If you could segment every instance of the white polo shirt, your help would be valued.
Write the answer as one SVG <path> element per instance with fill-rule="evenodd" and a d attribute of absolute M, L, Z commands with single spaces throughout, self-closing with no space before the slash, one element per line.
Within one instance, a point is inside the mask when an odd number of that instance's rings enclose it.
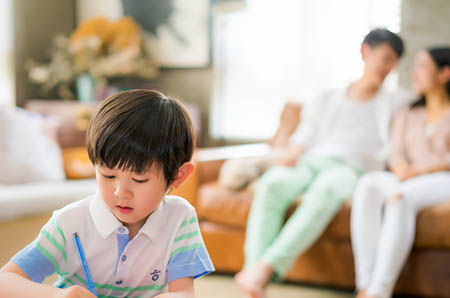
<path fill-rule="evenodd" d="M 198 278 L 215 270 L 204 244 L 199 228 L 195 210 L 186 200 L 175 196 L 167 196 L 147 220 L 136 236 L 130 242 L 128 230 L 110 211 L 102 199 L 100 193 L 71 204 L 54 212 L 49 222 L 44 226 L 36 239 L 11 259 L 35 282 L 42 282 L 45 277 L 55 272 L 60 276 L 55 286 L 62 288 L 74 285 L 87 286 L 72 233 L 78 233 L 95 286 L 99 297 L 151 297 L 167 291 L 168 283 L 179 278 L 188 277 Z"/>

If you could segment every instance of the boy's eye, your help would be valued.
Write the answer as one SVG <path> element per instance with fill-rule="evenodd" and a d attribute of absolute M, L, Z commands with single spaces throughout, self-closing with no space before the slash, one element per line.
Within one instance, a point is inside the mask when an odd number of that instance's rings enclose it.
<path fill-rule="evenodd" d="M 133 179 L 135 182 L 140 183 L 144 183 L 148 181 L 148 179 L 141 180 L 137 179 Z"/>
<path fill-rule="evenodd" d="M 108 179 L 112 179 L 116 177 L 113 175 L 109 175 L 101 174 L 105 177 L 104 178 Z"/>

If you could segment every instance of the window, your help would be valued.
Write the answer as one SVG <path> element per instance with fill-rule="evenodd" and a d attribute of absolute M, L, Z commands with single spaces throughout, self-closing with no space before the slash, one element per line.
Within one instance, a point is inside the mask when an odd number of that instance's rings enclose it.
<path fill-rule="evenodd" d="M 14 105 L 15 103 L 14 64 L 13 45 L 13 0 L 2 0 L 0 3 L 0 105 Z"/>
<path fill-rule="evenodd" d="M 362 70 L 362 62 L 360 56 L 360 44 L 370 29 L 381 26 L 396 32 L 400 30 L 400 0 L 348 0 L 344 1 L 322 0 L 284 0 L 280 1 L 266 0 L 248 0 L 246 9 L 232 13 L 216 13 L 213 18 L 214 52 L 213 58 L 215 82 L 211 115 L 211 130 L 213 137 L 220 139 L 247 140 L 266 139 L 273 135 L 278 125 L 279 114 L 285 101 L 291 99 L 302 101 L 308 101 L 321 90 L 345 85 L 358 77 Z M 390 78 L 391 84 L 396 84 L 395 75 Z"/>

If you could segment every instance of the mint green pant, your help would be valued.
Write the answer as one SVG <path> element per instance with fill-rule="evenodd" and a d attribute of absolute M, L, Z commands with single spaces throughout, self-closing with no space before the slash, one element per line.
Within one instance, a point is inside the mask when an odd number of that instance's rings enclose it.
<path fill-rule="evenodd" d="M 259 261 L 263 261 L 271 265 L 275 272 L 280 277 L 285 276 L 298 256 L 310 247 L 319 237 L 347 199 L 351 197 L 357 181 L 362 172 L 356 168 L 344 162 L 329 158 L 310 158 L 303 158 L 295 167 L 273 167 L 264 174 L 257 183 L 254 198 L 250 212 L 247 226 L 244 252 L 246 261 L 245 268 L 249 268 Z M 300 194 L 303 194 L 301 204 L 287 222 L 283 225 L 287 210 Z"/>

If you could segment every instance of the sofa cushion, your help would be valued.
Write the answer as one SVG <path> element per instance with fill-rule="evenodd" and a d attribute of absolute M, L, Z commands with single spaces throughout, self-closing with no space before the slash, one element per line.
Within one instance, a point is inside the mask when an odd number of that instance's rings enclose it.
<path fill-rule="evenodd" d="M 196 209 L 200 220 L 207 220 L 215 223 L 227 225 L 233 227 L 245 228 L 247 221 L 247 217 L 252 199 L 252 192 L 248 189 L 241 191 L 231 191 L 222 187 L 216 182 L 210 182 L 212 183 L 207 183 L 200 187 L 198 196 Z"/>
<path fill-rule="evenodd" d="M 415 246 L 433 248 L 440 247 L 450 248 L 450 197 L 448 201 L 426 208 L 420 212 L 417 218 Z"/>
<path fill-rule="evenodd" d="M 63 156 L 63 160 L 65 173 L 67 179 L 76 179 L 95 178 L 95 169 L 90 160 L 88 154 L 86 147 L 74 147 L 72 148 L 66 148 L 62 150 Z"/>
<path fill-rule="evenodd" d="M 97 184 L 95 179 L 82 179 L 78 180 L 50 181 L 22 184 L 4 185 L 0 184 L 0 221 L 27 216 L 50 212 L 63 207 L 68 204 L 96 193 L 97 189 Z"/>
<path fill-rule="evenodd" d="M 57 127 L 57 123 L 51 119 L 45 118 L 41 115 L 24 110 L 20 108 L 12 107 L 0 107 L 0 183 L 5 184 L 15 184 L 28 183 L 42 181 L 63 181 L 64 177 L 63 165 L 61 155 L 61 151 L 57 143 L 52 138 Z"/>
<path fill-rule="evenodd" d="M 252 198 L 252 192 L 249 188 L 242 191 L 229 191 L 222 187 L 216 182 L 211 182 L 201 186 L 199 192 L 197 206 L 197 210 L 200 220 L 206 220 L 215 223 L 245 229 L 248 213 L 250 209 Z M 450 197 L 449 201 L 427 208 L 420 212 L 417 221 L 417 226 L 415 246 L 425 248 L 450 248 L 450 214 Z M 351 204 L 349 200 L 336 215 L 325 232 L 323 236 L 335 239 L 350 240 L 350 226 Z M 295 209 L 301 203 L 297 202 L 287 211 L 287 216 L 293 213 Z"/>

